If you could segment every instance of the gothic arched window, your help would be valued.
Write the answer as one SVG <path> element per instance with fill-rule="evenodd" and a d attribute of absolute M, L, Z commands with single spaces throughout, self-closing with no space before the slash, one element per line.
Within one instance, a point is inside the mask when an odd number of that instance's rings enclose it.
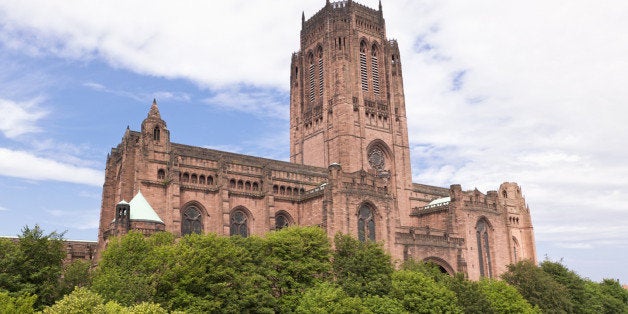
<path fill-rule="evenodd" d="M 291 219 L 290 215 L 284 212 L 278 212 L 275 216 L 275 230 L 279 230 L 283 228 L 287 227 L 292 224 L 291 223 L 292 219 Z"/>
<path fill-rule="evenodd" d="M 159 169 L 157 173 L 157 176 L 158 180 L 164 180 L 165 178 L 165 170 L 163 169 Z"/>
<path fill-rule="evenodd" d="M 514 263 L 516 263 L 519 261 L 520 257 L 519 255 L 520 255 L 519 245 L 517 239 L 514 237 L 512 238 L 513 242 L 513 253 Z"/>
<path fill-rule="evenodd" d="M 308 55 L 307 59 L 308 65 L 308 93 L 310 102 L 313 102 L 315 99 L 315 68 L 314 57 L 311 51 Z"/>
<path fill-rule="evenodd" d="M 161 140 L 160 139 L 160 128 L 158 126 L 155 126 L 154 130 L 153 128 L 153 139 L 157 141 Z"/>
<path fill-rule="evenodd" d="M 321 46 L 318 46 L 316 54 L 316 56 L 318 60 L 318 88 L 319 96 L 322 100 L 323 92 L 324 81 L 323 64 L 323 50 Z"/>
<path fill-rule="evenodd" d="M 378 48 L 376 44 L 374 44 L 372 48 L 371 55 L 371 66 L 372 76 L 373 86 L 373 90 L 376 95 L 379 95 L 380 89 L 379 75 L 378 56 Z"/>
<path fill-rule="evenodd" d="M 360 63 L 360 76 L 362 88 L 363 91 L 368 91 L 367 65 L 366 56 L 366 52 L 367 48 L 366 43 L 365 41 L 361 41 L 360 44 L 360 53 L 359 57 Z"/>
<path fill-rule="evenodd" d="M 203 232 L 202 218 L 201 211 L 197 207 L 193 206 L 187 206 L 182 212 L 182 217 L 181 234 L 184 235 L 195 233 L 199 234 Z"/>
<path fill-rule="evenodd" d="M 243 237 L 248 237 L 248 219 L 247 215 L 243 210 L 237 209 L 231 213 L 230 220 L 230 235 L 239 235 Z"/>
<path fill-rule="evenodd" d="M 363 242 L 368 240 L 375 241 L 375 230 L 374 213 L 371 207 L 367 204 L 363 204 L 360 208 L 358 212 L 358 239 Z"/>
<path fill-rule="evenodd" d="M 476 226 L 476 236 L 478 252 L 480 275 L 482 276 L 492 278 L 492 270 L 490 253 L 489 234 L 489 227 L 488 222 L 484 219 L 480 219 Z"/>

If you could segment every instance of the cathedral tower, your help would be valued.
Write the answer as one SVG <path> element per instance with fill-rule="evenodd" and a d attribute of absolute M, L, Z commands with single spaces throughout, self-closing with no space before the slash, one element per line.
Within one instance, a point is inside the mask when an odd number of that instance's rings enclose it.
<path fill-rule="evenodd" d="M 381 3 L 378 10 L 372 9 L 351 1 L 327 2 L 325 6 L 307 21 L 302 15 L 301 43 L 299 52 L 293 54 L 291 68 L 291 110 L 290 114 L 291 162 L 322 167 L 335 163 L 340 164 L 344 172 L 350 173 L 362 170 L 388 180 L 392 188 L 398 192 L 411 189 L 411 173 L 405 105 L 399 50 L 396 41 L 387 39 Z"/>

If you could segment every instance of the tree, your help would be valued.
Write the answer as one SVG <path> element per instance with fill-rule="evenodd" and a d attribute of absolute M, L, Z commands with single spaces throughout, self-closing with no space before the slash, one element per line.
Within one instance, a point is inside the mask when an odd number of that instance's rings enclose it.
<path fill-rule="evenodd" d="M 25 295 L 14 297 L 9 295 L 9 293 L 5 291 L 0 291 L 0 313 L 9 314 L 23 314 L 36 313 L 33 307 L 36 300 L 37 296 L 33 295 L 31 296 Z"/>
<path fill-rule="evenodd" d="M 91 265 L 89 261 L 83 260 L 75 260 L 65 266 L 63 270 L 63 274 L 59 284 L 60 295 L 65 295 L 71 292 L 76 287 L 85 287 L 91 285 L 91 278 L 90 271 Z"/>
<path fill-rule="evenodd" d="M 36 309 L 53 303 L 59 295 L 57 284 L 62 272 L 62 262 L 65 256 L 63 248 L 63 235 L 56 232 L 45 235 L 42 229 L 37 225 L 32 229 L 26 226 L 22 229 L 22 234 L 18 236 L 17 244 L 8 239 L 1 239 L 0 244 L 0 288 L 8 291 L 13 295 L 38 295 L 34 305 Z"/>
<path fill-rule="evenodd" d="M 454 276 L 446 278 L 444 281 L 448 288 L 456 294 L 459 306 L 463 309 L 465 313 L 469 313 L 488 314 L 493 313 L 493 309 L 488 301 L 486 296 L 481 290 L 478 282 L 467 280 L 462 273 L 459 273 Z"/>
<path fill-rule="evenodd" d="M 540 265 L 542 271 L 548 274 L 557 282 L 563 285 L 567 289 L 569 297 L 573 304 L 573 312 L 580 313 L 600 313 L 594 306 L 595 302 L 592 298 L 597 297 L 588 292 L 585 284 L 585 280 L 574 272 L 570 270 L 560 262 L 553 262 L 545 259 Z"/>
<path fill-rule="evenodd" d="M 497 313 L 518 313 L 541 313 L 541 311 L 537 308 L 532 307 L 514 287 L 509 285 L 505 281 L 488 279 L 485 278 L 479 281 L 479 285 L 480 289 L 490 304 L 492 312 Z"/>
<path fill-rule="evenodd" d="M 573 304 L 569 296 L 569 292 L 566 287 L 554 280 L 551 275 L 546 273 L 529 260 L 524 260 L 514 264 L 508 265 L 508 271 L 501 276 L 506 282 L 515 287 L 528 302 L 539 307 L 543 312 L 558 313 L 569 313 L 573 312 Z"/>
<path fill-rule="evenodd" d="M 457 300 L 455 294 L 442 284 L 436 282 L 421 272 L 417 272 L 405 270 L 400 270 L 392 274 L 392 284 L 391 297 L 400 300 L 406 310 L 413 313 L 462 313 L 462 309 L 457 304 Z"/>
<path fill-rule="evenodd" d="M 388 294 L 391 288 L 391 276 L 394 269 L 392 265 L 390 257 L 383 249 L 380 244 L 373 242 L 361 242 L 348 235 L 337 234 L 334 239 L 335 247 L 332 264 L 337 283 L 343 288 L 348 295 L 363 297 L 369 295 L 377 295 L 382 296 Z"/>
<path fill-rule="evenodd" d="M 307 290 L 300 299 L 299 304 L 295 311 L 296 313 L 321 314 L 333 313 L 337 314 L 364 313 L 372 313 L 369 309 L 363 306 L 360 298 L 348 296 L 344 290 L 333 283 L 323 282 Z"/>
<path fill-rule="evenodd" d="M 602 296 L 602 304 L 604 308 L 604 313 L 628 313 L 628 291 L 620 285 L 618 280 L 610 279 L 603 279 L 599 286 L 599 290 Z"/>
<path fill-rule="evenodd" d="M 380 314 L 397 314 L 410 313 L 403 308 L 403 304 L 399 300 L 392 298 L 388 296 L 383 296 L 371 295 L 362 298 L 362 303 L 364 307 L 373 313 Z"/>
<path fill-rule="evenodd" d="M 67 295 L 53 305 L 44 309 L 43 314 L 75 314 L 90 313 L 97 307 L 104 303 L 104 298 L 98 294 L 89 290 L 86 288 L 77 288 L 71 293 Z"/>
<path fill-rule="evenodd" d="M 264 245 L 264 249 L 257 258 L 263 261 L 260 271 L 270 282 L 273 296 L 277 299 L 278 304 L 276 310 L 280 312 L 290 312 L 295 308 L 302 293 L 307 289 L 330 278 L 331 266 L 330 260 L 331 254 L 331 246 L 324 230 L 318 227 L 289 227 L 267 234 Z"/>
<path fill-rule="evenodd" d="M 274 301 L 270 293 L 268 281 L 262 276 L 256 273 L 250 253 L 242 247 L 235 244 L 231 238 L 218 236 L 213 234 L 205 235 L 192 234 L 184 237 L 174 246 L 173 257 L 166 261 L 166 270 L 160 279 L 158 301 L 170 310 L 182 310 L 194 312 L 272 312 Z"/>
<path fill-rule="evenodd" d="M 44 309 L 43 314 L 85 314 L 89 313 L 108 314 L 165 314 L 168 312 L 157 304 L 145 302 L 129 307 L 125 307 L 114 301 L 105 302 L 104 298 L 97 293 L 83 287 L 79 287 L 58 301 L 53 305 Z"/>
<path fill-rule="evenodd" d="M 174 238 L 170 233 L 159 233 L 146 237 L 140 233 L 133 231 L 122 237 L 111 239 L 94 274 L 92 288 L 106 299 L 115 301 L 128 306 L 143 302 L 153 302 L 157 293 L 158 284 L 168 262 L 173 260 L 174 256 L 172 249 Z"/>

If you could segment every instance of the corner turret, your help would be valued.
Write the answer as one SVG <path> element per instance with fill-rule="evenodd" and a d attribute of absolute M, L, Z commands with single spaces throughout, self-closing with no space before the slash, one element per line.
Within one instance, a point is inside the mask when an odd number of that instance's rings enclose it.
<path fill-rule="evenodd" d="M 160 114 L 156 99 L 154 99 L 149 111 L 146 119 L 143 120 L 141 128 L 141 131 L 145 144 L 149 143 L 153 143 L 157 145 L 165 145 L 170 142 L 169 132 L 167 128 L 166 122 L 162 119 Z"/>

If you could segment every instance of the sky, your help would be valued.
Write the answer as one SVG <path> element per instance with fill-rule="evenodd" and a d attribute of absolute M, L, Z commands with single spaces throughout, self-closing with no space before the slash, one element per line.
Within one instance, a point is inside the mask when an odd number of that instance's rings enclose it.
<path fill-rule="evenodd" d="M 18 235 L 23 227 L 38 224 L 47 231 L 64 232 L 67 239 L 96 240 L 106 156 L 119 142 L 127 126 L 138 131 L 155 97 L 174 142 L 288 161 L 289 157 L 289 68 L 291 54 L 298 50 L 302 11 L 308 19 L 324 5 L 324 0 L 290 1 L 286 0 L 176 1 L 0 1 L 0 235 Z M 628 1 L 542 0 L 516 1 L 490 0 L 382 0 L 388 38 L 398 40 L 401 52 L 414 182 L 442 186 L 461 184 L 463 189 L 496 190 L 502 182 L 518 182 L 532 213 L 539 260 L 561 261 L 582 276 L 598 281 L 609 277 L 628 283 L 628 135 Z M 362 0 L 362 4 L 376 9 L 378 0 Z"/>

